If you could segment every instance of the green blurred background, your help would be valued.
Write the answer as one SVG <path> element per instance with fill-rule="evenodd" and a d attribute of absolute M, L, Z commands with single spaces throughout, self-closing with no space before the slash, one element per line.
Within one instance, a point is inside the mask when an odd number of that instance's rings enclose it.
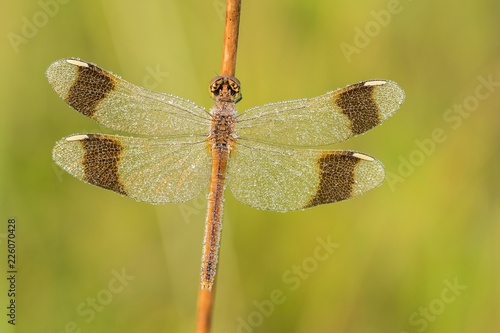
<path fill-rule="evenodd" d="M 500 22 L 500 2 L 484 0 L 459 4 L 454 1 L 361 1 L 243 0 L 237 70 L 244 94 L 239 110 L 270 102 L 313 96 L 366 79 L 385 78 L 398 82 L 408 95 L 400 111 L 383 125 L 338 147 L 358 150 L 377 157 L 385 164 L 388 176 L 384 185 L 361 197 L 340 203 L 287 214 L 253 210 L 227 195 L 213 332 L 500 332 L 500 175 Z M 74 56 L 93 62 L 136 84 L 182 96 L 208 108 L 211 104 L 207 91 L 208 81 L 220 71 L 224 9 L 224 1 L 87 1 L 27 0 L 5 3 L 0 17 L 1 49 L 0 101 L 1 267 L 5 271 L 7 217 L 17 218 L 18 266 L 18 307 L 16 332 L 194 332 L 205 205 L 204 197 L 182 205 L 150 206 L 80 182 L 60 170 L 51 160 L 51 150 L 55 141 L 68 134 L 108 131 L 68 107 L 52 90 L 43 74 L 48 65 L 59 58 Z M 321 261 L 314 257 L 319 238 L 336 244 L 334 251 Z M 2 277 L 1 308 L 5 309 L 5 281 Z M 9 332 L 2 309 L 0 331 Z M 283 295 L 270 306 L 272 293 Z M 125 273 L 122 283 L 114 276 Z M 369 36 L 358 35 L 367 29 Z"/>

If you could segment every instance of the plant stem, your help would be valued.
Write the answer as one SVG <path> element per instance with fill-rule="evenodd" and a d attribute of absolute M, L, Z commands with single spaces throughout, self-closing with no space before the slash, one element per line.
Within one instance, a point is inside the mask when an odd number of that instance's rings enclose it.
<path fill-rule="evenodd" d="M 222 66 L 220 75 L 234 77 L 235 73 L 238 38 L 241 4 L 241 0 L 227 0 L 226 7 L 226 17 L 224 35 Z M 211 324 L 214 304 L 215 292 L 215 280 L 212 289 L 205 289 L 200 286 L 198 299 L 197 312 L 197 324 L 196 333 L 210 333 L 211 329 Z"/>
<path fill-rule="evenodd" d="M 236 59 L 238 42 L 239 28 L 241 5 L 241 0 L 227 0 L 226 9 L 226 16 L 224 36 L 223 53 L 222 66 L 220 76 L 235 76 Z"/>
<path fill-rule="evenodd" d="M 215 282 L 211 290 L 203 289 L 200 286 L 198 301 L 198 313 L 196 333 L 209 333 L 211 329 L 211 325 L 215 293 L 216 287 L 215 289 Z"/>

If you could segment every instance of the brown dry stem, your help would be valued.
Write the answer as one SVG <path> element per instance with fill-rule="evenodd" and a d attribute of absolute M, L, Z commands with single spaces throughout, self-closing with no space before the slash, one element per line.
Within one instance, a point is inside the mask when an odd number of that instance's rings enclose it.
<path fill-rule="evenodd" d="M 226 16 L 224 36 L 223 53 L 222 61 L 221 76 L 234 76 L 235 74 L 236 60 L 241 6 L 241 0 L 227 0 L 226 7 Z M 196 333 L 210 333 L 215 295 L 215 280 L 214 282 L 213 288 L 210 290 L 200 288 L 199 291 L 197 311 L 198 311 Z"/>

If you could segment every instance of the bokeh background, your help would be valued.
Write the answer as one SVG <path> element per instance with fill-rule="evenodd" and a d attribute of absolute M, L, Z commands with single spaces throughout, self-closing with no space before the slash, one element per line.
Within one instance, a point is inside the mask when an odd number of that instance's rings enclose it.
<path fill-rule="evenodd" d="M 240 203 L 227 193 L 213 332 L 409 332 L 500 332 L 500 172 L 500 2 L 480 0 L 474 2 L 389 0 L 361 1 L 243 0 L 237 70 L 244 94 L 239 110 L 269 102 L 315 96 L 365 79 L 382 78 L 396 81 L 406 90 L 407 99 L 396 115 L 381 126 L 338 147 L 358 150 L 377 157 L 386 165 L 386 184 L 359 198 L 332 205 L 285 214 L 255 210 Z M 136 2 L 112 1 L 27 0 L 5 3 L 0 14 L 0 93 L 1 277 L 5 272 L 7 218 L 17 219 L 18 269 L 18 306 L 16 332 L 58 333 L 63 332 L 194 332 L 205 205 L 205 196 L 183 205 L 150 206 L 80 182 L 60 170 L 50 159 L 54 141 L 72 133 L 110 132 L 69 108 L 52 90 L 43 74 L 51 61 L 72 56 L 94 62 L 136 84 L 181 96 L 209 108 L 211 104 L 207 91 L 208 82 L 220 69 L 225 1 L 193 1 L 173 0 Z M 6 283 L 1 278 L 1 332 L 14 331 L 5 323 Z M 333 242 L 332 253 L 322 252 L 321 242 Z"/>

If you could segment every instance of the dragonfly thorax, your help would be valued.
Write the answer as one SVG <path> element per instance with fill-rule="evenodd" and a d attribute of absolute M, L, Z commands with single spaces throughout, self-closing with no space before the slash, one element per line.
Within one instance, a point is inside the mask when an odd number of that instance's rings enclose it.
<path fill-rule="evenodd" d="M 212 118 L 210 132 L 210 141 L 212 144 L 212 146 L 232 146 L 235 136 L 235 104 L 231 102 L 222 102 L 218 101 L 214 106 L 212 110 Z"/>

